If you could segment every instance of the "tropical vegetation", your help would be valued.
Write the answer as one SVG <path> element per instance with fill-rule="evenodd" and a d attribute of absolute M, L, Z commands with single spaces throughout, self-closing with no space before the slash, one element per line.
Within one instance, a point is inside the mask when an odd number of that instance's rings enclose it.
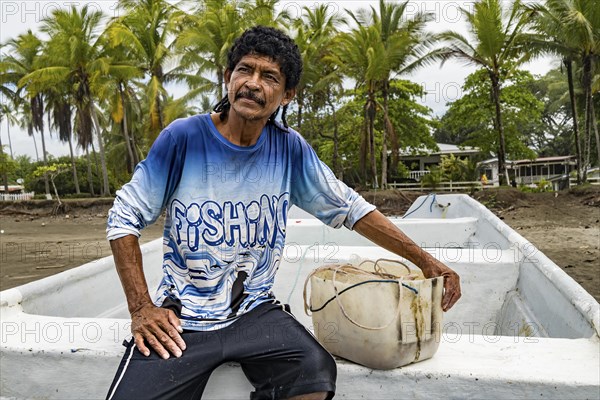
<path fill-rule="evenodd" d="M 472 7 L 461 10 L 467 34 L 456 31 L 434 33 L 431 24 L 436 16 L 428 12 L 414 12 L 408 1 L 394 2 L 381 1 L 375 6 L 344 11 L 336 7 L 343 2 L 291 8 L 276 0 L 222 0 L 173 2 L 165 0 L 118 0 L 119 14 L 113 18 L 85 5 L 55 10 L 42 21 L 39 32 L 29 31 L 0 44 L 0 128 L 8 142 L 0 142 L 0 185 L 14 184 L 18 178 L 24 179 L 27 187 L 40 192 L 68 194 L 109 196 L 130 178 L 137 164 L 144 158 L 159 132 L 175 119 L 207 111 L 223 97 L 227 50 L 243 30 L 255 24 L 275 26 L 294 37 L 304 60 L 304 73 L 288 118 L 293 127 L 300 131 L 337 175 L 356 187 L 386 188 L 389 181 L 404 178 L 408 168 L 399 159 L 400 153 L 426 152 L 436 148 L 436 142 L 478 147 L 491 157 L 497 157 L 503 182 L 507 184 L 506 159 L 576 154 L 578 181 L 586 181 L 586 171 L 600 161 L 598 114 L 600 107 L 600 9 L 594 0 L 545 0 L 528 4 L 523 0 L 476 0 Z M 428 64 L 458 61 L 476 67 L 463 84 L 463 96 L 449 103 L 445 115 L 437 116 L 421 102 L 426 89 L 411 80 L 411 73 Z M 11 139 L 17 128 L 28 133 L 36 150 L 36 160 L 13 153 Z M 562 66 L 543 76 L 533 76 L 525 69 L 526 63 L 540 56 L 554 57 Z M 437 174 L 439 179 L 473 173 L 460 159 L 446 159 Z M 69 156 L 56 159 L 46 149 L 47 135 L 57 135 L 69 148 Z M 176 98 L 173 88 L 185 93 Z M 40 152 L 35 133 L 42 139 Z M 60 165 L 59 175 L 52 165 Z"/>

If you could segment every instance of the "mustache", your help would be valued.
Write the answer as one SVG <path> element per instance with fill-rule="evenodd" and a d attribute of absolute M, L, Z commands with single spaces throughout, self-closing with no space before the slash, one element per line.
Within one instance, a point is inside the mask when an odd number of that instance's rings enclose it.
<path fill-rule="evenodd" d="M 254 92 L 250 91 L 242 91 L 244 92 L 240 92 L 235 96 L 235 100 L 242 99 L 242 98 L 249 99 L 253 101 L 254 101 L 262 106 L 264 106 L 265 102 L 264 100 L 257 96 Z"/>

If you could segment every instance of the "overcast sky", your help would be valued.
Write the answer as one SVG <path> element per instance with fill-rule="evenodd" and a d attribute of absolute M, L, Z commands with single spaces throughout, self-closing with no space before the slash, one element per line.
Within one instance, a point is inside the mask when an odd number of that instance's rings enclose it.
<path fill-rule="evenodd" d="M 79 6 L 87 3 L 90 8 L 101 10 L 108 16 L 118 15 L 117 0 L 77 1 L 57 1 L 45 0 L 41 1 L 23 0 L 14 1 L 0 0 L 0 42 L 4 43 L 8 40 L 30 29 L 37 33 L 41 20 L 58 8 L 67 8 L 74 4 Z M 456 62 L 448 62 L 442 67 L 434 65 L 423 68 L 408 78 L 423 85 L 428 94 L 421 99 L 423 103 L 432 109 L 435 115 L 443 115 L 449 102 L 461 97 L 461 87 L 465 77 L 475 70 L 473 66 L 465 66 Z M 435 12 L 436 18 L 428 27 L 435 32 L 454 30 L 466 34 L 466 25 L 459 12 L 460 7 L 469 8 L 473 6 L 473 1 L 457 0 L 410 0 L 407 16 L 413 15 L 420 11 Z M 14 156 L 25 154 L 35 160 L 35 151 L 33 141 L 27 134 L 16 127 L 10 127 L 10 132 Z M 359 1 L 329 2 L 332 12 L 344 14 L 344 8 L 356 10 L 362 7 L 378 6 L 378 1 Z M 295 1 L 281 1 L 281 7 L 285 7 L 294 16 L 301 16 L 303 6 L 312 7 L 323 2 L 294 0 Z M 544 74 L 559 64 L 548 57 L 531 63 L 525 67 L 535 74 Z M 68 147 L 54 138 L 48 138 L 46 129 L 47 151 L 55 156 L 68 154 Z M 8 134 L 5 120 L 0 127 L 0 134 L 4 145 L 8 145 Z M 185 89 L 181 87 L 172 86 L 167 88 L 178 98 Z M 36 134 L 38 149 L 41 157 L 41 143 L 39 134 Z M 76 149 L 77 154 L 82 154 L 82 149 Z"/>

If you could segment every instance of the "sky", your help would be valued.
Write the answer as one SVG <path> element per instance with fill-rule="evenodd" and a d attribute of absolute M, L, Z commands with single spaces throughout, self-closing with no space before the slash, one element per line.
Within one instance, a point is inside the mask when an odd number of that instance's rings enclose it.
<path fill-rule="evenodd" d="M 72 5 L 80 6 L 86 4 L 92 9 L 102 10 L 108 16 L 118 16 L 117 0 L 76 1 L 28 0 L 0 0 L 0 43 L 4 43 L 30 29 L 37 33 L 42 20 L 58 8 L 68 8 Z M 467 66 L 455 61 L 449 61 L 442 67 L 438 64 L 424 67 L 413 74 L 405 77 L 423 86 L 427 94 L 420 101 L 431 109 L 434 115 L 442 116 L 447 108 L 447 104 L 461 97 L 461 87 L 465 78 L 476 69 L 472 66 Z M 410 16 L 420 12 L 433 12 L 436 19 L 429 24 L 429 29 L 434 32 L 453 30 L 467 34 L 466 24 L 459 11 L 461 7 L 469 9 L 473 7 L 473 1 L 461 0 L 410 0 L 406 14 Z M 16 126 L 10 126 L 10 135 L 14 156 L 27 155 L 36 160 L 36 154 L 33 139 Z M 328 1 L 331 12 L 345 14 L 344 9 L 356 10 L 366 7 L 378 7 L 378 1 L 364 1 L 349 0 L 345 1 Z M 310 8 L 324 2 L 294 0 L 280 2 L 280 7 L 285 8 L 294 17 L 302 16 L 304 6 Z M 533 73 L 541 75 L 558 66 L 558 62 L 550 58 L 537 59 L 524 67 Z M 68 146 L 60 142 L 54 133 L 49 139 L 46 130 L 46 138 L 47 152 L 55 156 L 68 155 Z M 9 138 L 6 120 L 0 126 L 0 136 L 4 145 L 8 145 Z M 171 85 L 166 88 L 176 97 L 180 97 L 185 91 L 185 87 Z M 41 157 L 41 141 L 39 133 L 35 133 L 38 150 Z M 84 152 L 80 149 L 75 149 L 77 156 Z"/>

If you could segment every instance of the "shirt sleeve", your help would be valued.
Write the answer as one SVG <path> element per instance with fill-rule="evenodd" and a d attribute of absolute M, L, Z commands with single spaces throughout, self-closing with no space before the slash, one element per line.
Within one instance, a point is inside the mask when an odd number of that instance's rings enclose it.
<path fill-rule="evenodd" d="M 313 149 L 299 134 L 295 144 L 293 157 L 292 180 L 291 184 L 292 188 L 291 198 L 292 202 L 333 228 L 339 228 L 343 225 L 351 230 L 357 221 L 376 208 L 356 192 L 341 181 L 337 179 L 329 167 L 320 160 Z"/>
<path fill-rule="evenodd" d="M 162 212 L 168 199 L 172 195 L 180 180 L 182 164 L 185 154 L 178 147 L 169 129 L 165 129 L 158 137 L 152 146 L 146 159 L 140 162 L 136 167 L 131 181 L 117 191 L 114 203 L 108 214 L 107 231 L 107 240 L 113 240 L 131 234 L 140 237 L 140 230 L 156 221 Z"/>

